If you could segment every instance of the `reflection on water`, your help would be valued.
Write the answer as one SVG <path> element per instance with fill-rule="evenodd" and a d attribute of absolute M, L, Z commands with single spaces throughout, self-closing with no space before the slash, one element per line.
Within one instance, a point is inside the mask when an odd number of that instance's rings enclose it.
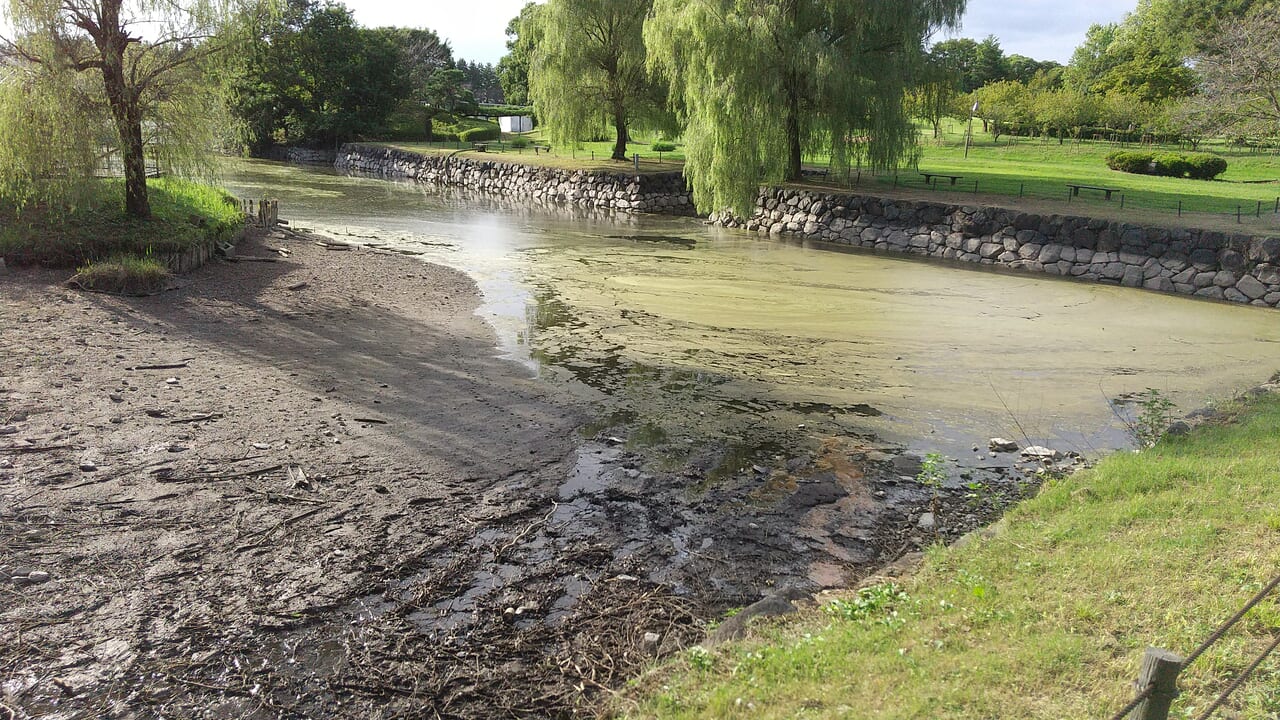
<path fill-rule="evenodd" d="M 283 215 L 298 225 L 351 241 L 370 242 L 468 271 L 485 294 L 483 313 L 498 333 L 502 351 L 566 387 L 589 387 L 633 443 L 663 445 L 673 454 L 712 438 L 731 448 L 791 447 L 832 435 L 878 436 L 924 450 L 964 456 L 996 434 L 1087 453 L 1123 445 L 1124 437 L 1107 399 L 1154 386 L 1188 409 L 1268 377 L 1276 368 L 1280 328 L 1275 311 L 1184 299 L 1121 288 L 952 267 L 909 259 L 825 250 L 706 226 L 694 220 L 553 209 L 504 198 L 258 162 L 235 162 L 228 168 L 227 185 L 239 195 L 280 197 Z"/>

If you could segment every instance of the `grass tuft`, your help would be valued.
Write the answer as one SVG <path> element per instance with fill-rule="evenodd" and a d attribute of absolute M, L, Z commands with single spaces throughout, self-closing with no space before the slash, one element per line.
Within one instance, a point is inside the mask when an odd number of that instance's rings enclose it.
<path fill-rule="evenodd" d="M 158 293 L 164 289 L 170 276 L 167 266 L 154 258 L 127 254 L 119 254 L 103 261 L 86 263 L 80 267 L 69 283 L 86 290 L 126 295 L 148 295 Z"/>

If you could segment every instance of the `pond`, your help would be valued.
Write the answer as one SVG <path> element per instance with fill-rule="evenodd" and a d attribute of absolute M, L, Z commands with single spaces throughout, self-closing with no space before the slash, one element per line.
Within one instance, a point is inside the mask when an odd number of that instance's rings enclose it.
<path fill-rule="evenodd" d="M 500 351 L 550 381 L 600 402 L 600 421 L 591 431 L 624 425 L 631 445 L 648 445 L 675 464 L 709 440 L 737 449 L 735 464 L 834 436 L 874 437 L 921 454 L 938 451 L 961 462 L 986 460 L 986 440 L 999 436 L 1093 456 L 1130 442 L 1112 401 L 1153 387 L 1188 411 L 1265 380 L 1280 366 L 1280 324 L 1274 311 L 1115 287 L 770 239 L 685 218 L 615 215 L 526 204 L 515 199 L 259 161 L 235 161 L 226 168 L 225 185 L 240 197 L 279 197 L 282 215 L 294 224 L 344 241 L 374 244 L 461 269 L 475 278 L 485 298 L 480 311 L 497 332 Z"/>

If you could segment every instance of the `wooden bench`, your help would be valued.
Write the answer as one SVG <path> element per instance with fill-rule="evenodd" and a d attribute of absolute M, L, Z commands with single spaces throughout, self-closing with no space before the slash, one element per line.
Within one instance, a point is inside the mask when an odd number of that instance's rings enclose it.
<path fill-rule="evenodd" d="M 1066 184 L 1071 191 L 1071 197 L 1077 197 L 1080 190 L 1095 190 L 1104 193 L 1105 200 L 1110 201 L 1113 193 L 1120 190 L 1097 186 L 1093 186 L 1080 184 Z"/>
<path fill-rule="evenodd" d="M 536 156 L 540 151 L 543 151 L 549 153 L 551 152 L 551 145 L 544 145 L 532 144 L 531 146 L 534 151 Z"/>
<path fill-rule="evenodd" d="M 950 180 L 950 185 L 955 186 L 958 180 L 964 176 L 938 173 L 924 172 L 918 173 L 925 178 L 925 184 L 934 185 L 933 178 L 946 178 Z"/>
<path fill-rule="evenodd" d="M 471 144 L 473 150 L 479 152 L 486 152 L 488 147 L 487 143 L 475 142 Z"/>

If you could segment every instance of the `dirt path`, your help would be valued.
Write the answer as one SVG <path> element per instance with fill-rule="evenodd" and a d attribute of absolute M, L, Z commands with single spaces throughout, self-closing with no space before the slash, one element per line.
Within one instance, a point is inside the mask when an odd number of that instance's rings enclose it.
<path fill-rule="evenodd" d="M 240 249 L 248 255 L 290 254 L 276 263 L 212 263 L 161 296 L 137 299 L 79 293 L 60 286 L 66 272 L 11 270 L 0 287 L 0 718 L 224 718 L 547 717 L 594 713 L 596 690 L 615 685 L 654 656 L 701 638 L 707 607 L 746 604 L 777 580 L 833 585 L 933 537 L 917 530 L 912 514 L 926 501 L 920 487 L 901 481 L 911 462 L 880 449 L 835 444 L 773 473 L 746 472 L 690 498 L 700 468 L 657 473 L 604 432 L 594 441 L 579 434 L 594 410 L 495 355 L 492 332 L 473 312 L 479 300 L 473 282 L 455 271 L 365 249 L 328 251 L 303 236 L 278 232 Z M 969 508 L 945 520 L 953 535 L 989 516 Z"/>

